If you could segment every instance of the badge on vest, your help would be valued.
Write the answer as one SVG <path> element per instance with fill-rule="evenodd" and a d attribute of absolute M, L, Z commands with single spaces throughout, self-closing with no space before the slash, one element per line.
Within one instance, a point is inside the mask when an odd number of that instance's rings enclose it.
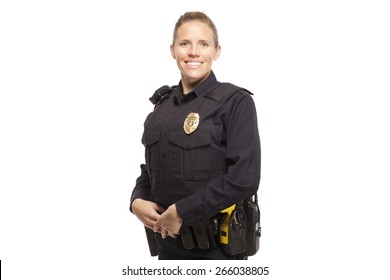
<path fill-rule="evenodd" d="M 197 128 L 199 123 L 199 118 L 200 118 L 198 113 L 191 112 L 187 117 L 184 122 L 183 128 L 184 128 L 185 133 L 189 135 L 190 134 L 194 132 Z"/>

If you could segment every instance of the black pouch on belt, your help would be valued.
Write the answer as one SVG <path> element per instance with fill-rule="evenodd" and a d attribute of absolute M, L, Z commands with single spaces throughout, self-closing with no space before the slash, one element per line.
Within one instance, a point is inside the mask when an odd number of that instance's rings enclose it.
<path fill-rule="evenodd" d="M 209 219 L 204 219 L 194 223 L 192 227 L 193 227 L 194 234 L 199 248 L 202 249 L 206 249 L 215 248 L 216 246 L 215 240 L 213 234 L 213 230 L 212 225 Z"/>
<path fill-rule="evenodd" d="M 215 248 L 216 246 L 215 238 L 214 238 L 217 233 L 218 227 L 218 219 L 213 217 L 214 218 L 200 220 L 196 222 L 191 226 L 187 226 L 183 225 L 180 229 L 180 233 L 183 245 L 187 249 L 192 249 L 196 248 L 205 249 Z"/>
<path fill-rule="evenodd" d="M 247 225 L 247 256 L 252 256 L 256 254 L 259 249 L 260 243 L 261 230 L 260 223 L 260 212 L 257 199 L 257 193 L 254 197 L 246 200 L 244 200 L 244 207 L 246 215 Z"/>
<path fill-rule="evenodd" d="M 182 225 L 180 229 L 180 235 L 182 239 L 183 245 L 186 249 L 193 249 L 195 248 L 195 244 L 194 239 L 191 228 L 187 226 L 183 225 Z"/>
<path fill-rule="evenodd" d="M 231 255 L 235 255 L 247 251 L 247 225 L 245 213 L 242 209 L 238 208 L 232 211 L 230 218 L 227 222 L 227 231 L 221 233 L 226 236 L 224 236 L 224 242 L 220 242 L 222 248 L 227 254 Z M 228 216 L 225 216 L 225 219 L 229 218 Z"/>

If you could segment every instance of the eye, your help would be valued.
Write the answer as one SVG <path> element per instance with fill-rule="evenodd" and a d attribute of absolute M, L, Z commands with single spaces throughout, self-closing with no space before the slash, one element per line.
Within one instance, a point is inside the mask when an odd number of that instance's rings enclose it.
<path fill-rule="evenodd" d="M 188 42 L 183 42 L 179 43 L 179 46 L 184 47 L 188 46 Z"/>

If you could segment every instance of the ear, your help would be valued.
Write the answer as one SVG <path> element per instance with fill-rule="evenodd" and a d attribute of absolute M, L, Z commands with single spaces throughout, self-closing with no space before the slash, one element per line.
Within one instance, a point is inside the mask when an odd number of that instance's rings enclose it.
<path fill-rule="evenodd" d="M 216 51 L 214 57 L 215 62 L 219 57 L 221 53 L 221 47 L 219 44 L 216 48 Z"/>
<path fill-rule="evenodd" d="M 171 44 L 170 47 L 171 54 L 174 59 L 176 59 L 175 53 L 174 50 L 174 46 L 175 45 Z"/>

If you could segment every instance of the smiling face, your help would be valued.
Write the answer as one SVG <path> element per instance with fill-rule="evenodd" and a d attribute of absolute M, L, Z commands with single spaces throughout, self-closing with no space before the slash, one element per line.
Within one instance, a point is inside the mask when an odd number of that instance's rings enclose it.
<path fill-rule="evenodd" d="M 214 34 L 211 28 L 205 23 L 194 20 L 193 21 L 185 22 L 178 28 L 176 37 L 174 42 L 171 46 L 171 52 L 173 57 L 176 61 L 181 74 L 183 89 L 185 94 L 191 91 L 209 76 L 211 69 L 213 60 L 215 60 L 219 57 L 221 49 L 219 45 L 215 46 Z"/>

